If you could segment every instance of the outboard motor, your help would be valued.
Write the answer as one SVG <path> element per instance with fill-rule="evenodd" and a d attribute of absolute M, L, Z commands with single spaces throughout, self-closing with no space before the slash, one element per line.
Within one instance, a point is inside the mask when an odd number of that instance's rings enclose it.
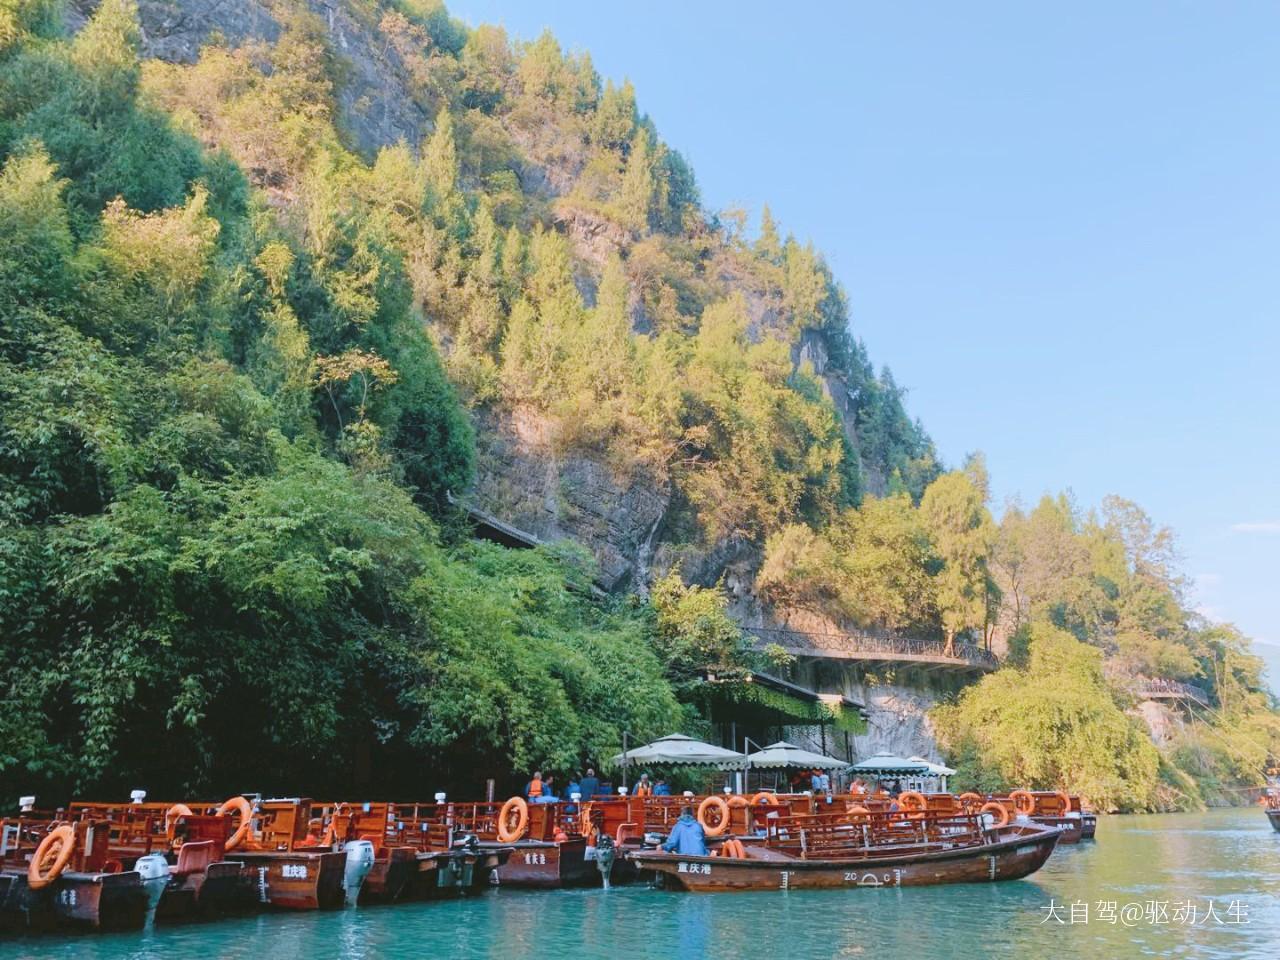
<path fill-rule="evenodd" d="M 142 856 L 137 860 L 134 868 L 139 874 L 147 896 L 147 917 L 149 922 L 153 919 L 156 908 L 169 882 L 171 874 L 168 862 L 162 854 L 153 853 Z"/>
<path fill-rule="evenodd" d="M 347 906 L 356 906 L 364 880 L 374 865 L 375 854 L 372 842 L 368 840 L 354 840 L 346 843 L 344 847 L 346 858 L 344 878 L 344 886 Z"/>
<path fill-rule="evenodd" d="M 602 833 L 599 838 L 595 850 L 595 860 L 597 868 L 601 875 L 603 886 L 607 890 L 610 886 L 611 873 L 617 854 L 615 843 L 612 837 Z"/>

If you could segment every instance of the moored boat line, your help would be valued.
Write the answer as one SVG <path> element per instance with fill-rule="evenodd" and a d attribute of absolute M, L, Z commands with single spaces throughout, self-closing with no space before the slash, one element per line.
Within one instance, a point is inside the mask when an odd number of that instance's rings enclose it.
<path fill-rule="evenodd" d="M 0 820 L 0 929 L 138 929 L 152 916 L 156 923 L 191 921 L 259 910 L 317 910 L 452 896 L 493 886 L 552 888 L 648 878 L 668 887 L 702 890 L 904 885 L 1002 880 L 1026 876 L 1040 867 L 1058 843 L 1080 840 L 1086 817 L 1078 799 L 1061 793 L 1016 791 L 1008 796 L 933 794 L 791 794 L 648 796 L 615 795 L 558 801 L 454 802 L 439 794 L 433 802 L 344 801 L 236 796 L 223 801 L 148 802 L 139 790 L 131 803 L 75 802 L 55 811 L 37 811 L 28 797 L 19 816 Z M 693 807 L 710 849 L 705 857 L 664 853 L 656 846 L 671 833 L 684 807 Z"/>

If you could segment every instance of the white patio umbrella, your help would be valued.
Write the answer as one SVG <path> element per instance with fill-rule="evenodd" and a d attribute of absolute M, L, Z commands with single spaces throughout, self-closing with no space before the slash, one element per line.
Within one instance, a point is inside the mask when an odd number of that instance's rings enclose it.
<path fill-rule="evenodd" d="M 751 768 L 784 768 L 829 770 L 847 767 L 847 761 L 802 749 L 786 742 L 778 742 L 747 755 L 747 762 Z"/>
<path fill-rule="evenodd" d="M 927 760 L 919 756 L 914 756 L 908 759 L 911 762 L 916 762 L 925 764 L 927 768 L 926 775 L 931 776 L 947 777 L 955 774 L 957 771 L 942 764 Z"/>
<path fill-rule="evenodd" d="M 702 742 L 684 735 L 673 734 L 613 756 L 613 764 L 646 764 L 672 766 L 686 765 L 693 766 L 706 766 L 724 770 L 741 769 L 747 761 L 744 754 Z"/>
<path fill-rule="evenodd" d="M 878 777 L 892 777 L 896 778 L 924 774 L 928 768 L 927 761 L 909 760 L 887 753 L 879 753 L 848 767 L 850 772 Z"/>
<path fill-rule="evenodd" d="M 933 762 L 919 756 L 912 756 L 909 761 L 924 763 L 928 771 L 920 777 L 920 787 L 924 788 L 924 778 L 937 778 L 939 787 L 943 792 L 947 792 L 947 777 L 956 774 L 955 770 L 942 764 Z"/>

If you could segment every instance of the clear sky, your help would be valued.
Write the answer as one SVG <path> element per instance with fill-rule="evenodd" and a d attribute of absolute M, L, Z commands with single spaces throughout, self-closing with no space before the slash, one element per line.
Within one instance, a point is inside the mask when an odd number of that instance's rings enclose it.
<path fill-rule="evenodd" d="M 497 22 L 527 40 L 548 26 L 568 49 L 588 50 L 603 77 L 629 78 L 664 139 L 691 159 L 708 207 L 770 205 L 782 227 L 816 243 L 849 293 L 854 327 L 877 363 L 888 364 L 950 465 L 977 449 L 986 453 L 998 502 L 1070 488 L 1084 507 L 1113 492 L 1130 498 L 1177 531 L 1200 607 L 1270 644 L 1280 644 L 1280 592 L 1274 555 L 1280 547 L 1280 7 L 1272 3 L 766 3 L 689 0 L 618 4 L 588 0 L 452 0 L 449 10 L 470 23 Z M 1273 663 L 1272 679 L 1280 678 L 1280 647 L 1259 647 Z"/>

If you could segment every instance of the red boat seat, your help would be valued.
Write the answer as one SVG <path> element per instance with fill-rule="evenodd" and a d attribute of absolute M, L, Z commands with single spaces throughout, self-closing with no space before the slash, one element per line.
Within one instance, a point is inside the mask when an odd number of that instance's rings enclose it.
<path fill-rule="evenodd" d="M 188 842 L 180 846 L 176 865 L 171 868 L 171 874 L 177 877 L 184 878 L 192 873 L 203 872 L 215 861 L 215 841 L 211 840 Z"/>

